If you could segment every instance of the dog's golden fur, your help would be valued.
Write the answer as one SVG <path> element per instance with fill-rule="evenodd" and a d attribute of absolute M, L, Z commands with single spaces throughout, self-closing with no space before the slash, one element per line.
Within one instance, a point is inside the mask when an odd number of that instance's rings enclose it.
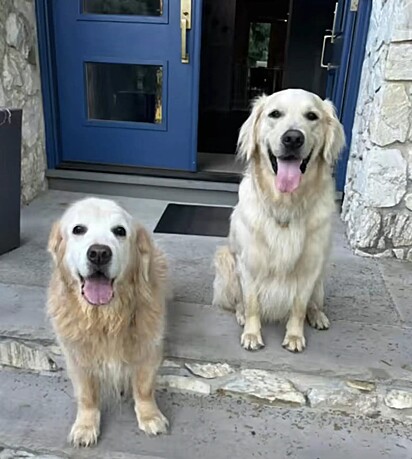
<path fill-rule="evenodd" d="M 67 246 L 67 230 L 60 221 L 55 223 L 50 234 L 48 248 L 53 257 L 53 270 L 48 295 L 48 313 L 65 356 L 69 374 L 73 384 L 78 405 L 77 417 L 70 434 L 70 440 L 77 446 L 90 446 L 98 440 L 100 421 L 100 394 L 107 394 L 107 389 L 120 391 L 128 387 L 132 390 L 139 427 L 150 435 L 166 431 L 167 421 L 158 408 L 154 396 L 155 377 L 162 360 L 162 350 L 165 322 L 165 305 L 167 264 L 164 256 L 154 245 L 147 231 L 139 225 L 132 226 L 129 238 L 129 260 L 124 260 L 127 265 L 122 275 L 115 283 L 115 294 L 110 304 L 98 307 L 89 304 L 82 295 L 78 281 L 72 274 L 65 261 Z M 87 205 L 98 206 L 99 200 L 87 200 L 82 203 L 87 213 Z"/>
<path fill-rule="evenodd" d="M 292 351 L 301 351 L 305 348 L 304 321 L 306 316 L 311 325 L 320 329 L 329 328 L 329 321 L 323 310 L 324 293 L 323 282 L 324 269 L 328 254 L 331 230 L 331 215 L 334 210 L 334 184 L 331 169 L 344 143 L 344 134 L 331 103 L 303 90 L 285 90 L 268 97 L 264 96 L 256 101 L 250 116 L 241 129 L 239 139 L 239 156 L 247 162 L 246 171 L 239 190 L 239 201 L 232 214 L 228 245 L 218 249 L 215 258 L 214 304 L 236 312 L 237 321 L 244 329 L 241 339 L 242 346 L 249 350 L 256 350 L 264 345 L 261 330 L 261 320 L 287 320 L 286 331 L 283 346 Z M 285 154 L 281 139 L 285 132 L 291 129 L 298 130 L 304 134 L 305 142 L 300 151 L 302 159 L 309 158 L 306 170 L 297 189 L 292 192 L 282 192 L 276 187 L 277 173 L 270 161 L 279 160 Z"/>

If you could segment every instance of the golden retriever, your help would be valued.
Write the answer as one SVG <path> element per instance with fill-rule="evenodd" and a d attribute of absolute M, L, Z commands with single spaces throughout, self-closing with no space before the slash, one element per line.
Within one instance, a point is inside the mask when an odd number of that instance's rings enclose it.
<path fill-rule="evenodd" d="M 267 96 L 262 96 L 255 101 L 251 114 L 240 130 L 237 153 L 247 164 L 244 176 L 239 189 L 239 200 L 231 217 L 228 245 L 218 249 L 215 257 L 214 304 L 236 312 L 237 322 L 244 327 L 240 343 L 247 350 L 256 350 L 264 346 L 261 331 L 261 320 L 287 320 L 283 346 L 290 351 L 299 352 L 305 348 L 304 325 L 306 316 L 310 325 L 318 329 L 328 329 L 329 321 L 323 310 L 324 296 L 324 270 L 330 245 L 331 227 L 331 216 L 335 209 L 334 180 L 332 176 L 332 167 L 345 143 L 344 132 L 331 102 L 303 90 L 289 89 Z"/>
<path fill-rule="evenodd" d="M 54 225 L 51 231 L 48 247 L 53 259 L 53 271 L 48 294 L 48 313 L 64 353 L 77 401 L 77 415 L 68 439 L 76 446 L 89 446 L 96 443 L 100 429 L 100 398 L 115 390 L 117 394 L 129 388 L 133 395 L 138 425 L 147 434 L 154 435 L 167 431 L 168 422 L 157 406 L 154 395 L 156 374 L 161 363 L 164 332 L 167 265 L 164 256 L 155 246 L 146 230 L 134 222 L 128 213 L 111 200 L 89 198 L 74 203 Z"/>

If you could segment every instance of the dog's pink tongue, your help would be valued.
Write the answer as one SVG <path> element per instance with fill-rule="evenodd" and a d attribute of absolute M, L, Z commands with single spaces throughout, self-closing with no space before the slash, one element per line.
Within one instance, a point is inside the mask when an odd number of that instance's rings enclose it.
<path fill-rule="evenodd" d="M 289 193 L 295 191 L 298 187 L 300 183 L 302 174 L 300 168 L 301 160 L 285 160 L 277 159 L 277 165 L 276 186 L 280 192 L 285 193 Z"/>
<path fill-rule="evenodd" d="M 111 280 L 103 277 L 97 278 L 90 278 L 85 280 L 83 292 L 84 292 L 84 295 L 88 302 L 94 305 L 104 305 L 110 302 L 113 296 L 113 291 L 112 284 Z"/>

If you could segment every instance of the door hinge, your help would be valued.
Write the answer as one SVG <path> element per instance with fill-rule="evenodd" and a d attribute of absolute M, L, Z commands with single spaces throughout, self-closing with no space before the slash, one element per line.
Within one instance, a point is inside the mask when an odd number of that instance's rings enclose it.
<path fill-rule="evenodd" d="M 360 0 L 351 0 L 350 7 L 350 11 L 354 12 L 358 11 L 359 1 Z"/>

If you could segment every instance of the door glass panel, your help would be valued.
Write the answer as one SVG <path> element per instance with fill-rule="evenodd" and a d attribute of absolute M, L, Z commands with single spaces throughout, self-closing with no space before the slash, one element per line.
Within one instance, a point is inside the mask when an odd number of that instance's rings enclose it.
<path fill-rule="evenodd" d="M 88 115 L 89 119 L 151 123 L 158 124 L 162 123 L 162 95 L 163 67 L 155 65 L 121 64 L 86 62 L 86 69 L 87 99 Z"/>
<path fill-rule="evenodd" d="M 96 14 L 123 15 L 154 16 L 161 16 L 162 12 L 163 0 L 83 0 L 83 13 Z"/>
<path fill-rule="evenodd" d="M 282 65 L 284 61 L 284 44 L 286 40 L 286 21 L 279 20 L 273 23 L 255 22 L 250 23 L 249 34 L 248 64 L 249 72 L 249 89 L 248 100 L 252 99 L 264 93 L 270 94 L 280 89 L 282 76 Z"/>

